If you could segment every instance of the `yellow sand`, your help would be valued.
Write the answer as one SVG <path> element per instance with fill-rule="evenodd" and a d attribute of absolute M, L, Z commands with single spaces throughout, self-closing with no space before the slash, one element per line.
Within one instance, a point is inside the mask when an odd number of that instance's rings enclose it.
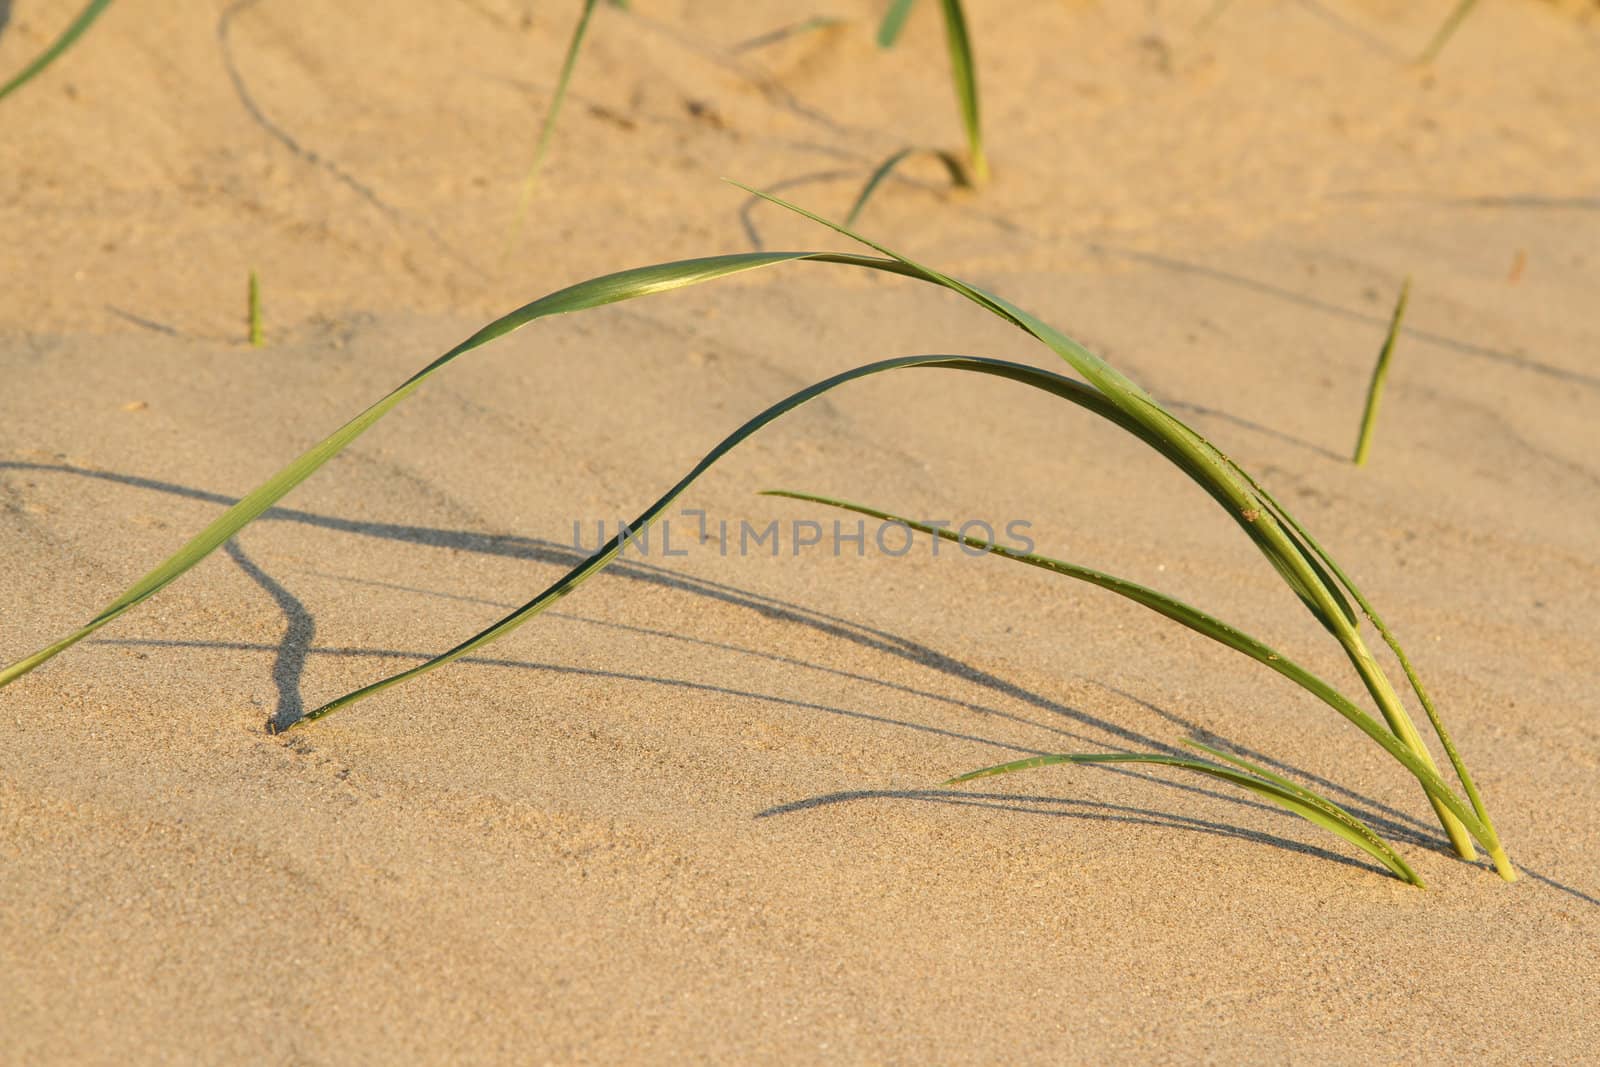
<path fill-rule="evenodd" d="M 1018 334 L 934 288 L 807 263 L 542 324 L 463 360 L 222 552 L 163 594 L 0 694 L 0 1039 L 7 1062 L 1458 1062 L 1575 1062 L 1600 1038 L 1600 734 L 1594 665 L 1600 652 L 1600 324 L 1600 13 L 1592 3 L 1483 3 L 1430 70 L 1409 63 L 1455 0 L 1249 3 L 1080 3 L 972 6 L 994 183 L 953 193 L 931 156 L 909 161 L 866 210 L 860 226 L 899 249 L 1006 295 L 1090 344 L 1262 478 L 1348 566 L 1410 645 L 1525 875 L 1513 886 L 1448 854 L 1417 785 L 1344 721 L 1270 672 L 1108 594 L 996 560 L 831 549 L 833 514 L 753 493 L 774 485 L 841 495 L 936 519 L 1029 522 L 1038 549 L 1154 584 L 1254 631 L 1354 691 L 1336 648 L 1205 495 L 1103 423 L 1015 385 L 918 370 L 853 386 L 787 419 L 714 471 L 684 501 L 718 522 L 782 525 L 780 556 L 690 544 L 694 519 L 674 520 L 674 557 L 635 555 L 484 655 L 282 736 L 265 727 L 455 643 L 540 589 L 574 560 L 573 533 L 636 514 L 736 423 L 798 386 L 873 357 L 951 351 L 1057 364 Z M 519 191 L 577 5 L 504 0 L 353 5 L 122 2 L 50 72 L 0 104 L 0 661 L 22 656 L 85 620 L 245 490 L 488 318 L 569 282 L 631 265 L 752 248 L 730 175 L 841 216 L 875 163 L 905 145 L 960 148 L 936 4 L 921 4 L 893 53 L 872 45 L 876 1 L 833 4 L 848 24 L 740 53 L 738 43 L 812 12 L 785 2 L 602 4 L 522 233 L 513 228 Z M 1160 748 L 1190 735 L 1258 754 L 1372 819 L 1430 884 L 1418 892 L 1311 825 L 1196 778 L 1064 767 L 938 791 L 946 776 L 1033 752 Z M 1416 286 L 1368 468 L 1346 460 L 1392 299 L 1406 273 Z M 79 6 L 17 0 L 0 40 L 0 76 L 42 50 Z M 745 216 L 766 247 L 844 247 L 834 236 L 763 205 Z M 246 346 L 245 280 L 261 274 L 268 346 Z M 823 521 L 824 544 L 792 555 L 793 522 Z"/>

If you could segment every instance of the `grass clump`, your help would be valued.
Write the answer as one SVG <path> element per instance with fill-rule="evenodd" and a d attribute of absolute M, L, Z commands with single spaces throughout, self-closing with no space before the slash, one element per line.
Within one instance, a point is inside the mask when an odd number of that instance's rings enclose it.
<path fill-rule="evenodd" d="M 150 597 L 237 533 L 455 359 L 541 318 L 571 313 L 788 263 L 817 262 L 896 275 L 948 290 L 1033 337 L 1067 362 L 1081 380 L 1005 361 L 954 355 L 903 356 L 853 368 L 794 393 L 742 424 L 621 532 L 529 601 L 456 646 L 423 663 L 335 699 L 308 713 L 297 726 L 322 718 L 365 697 L 451 662 L 512 631 L 566 596 L 617 558 L 627 538 L 644 532 L 695 480 L 731 450 L 790 410 L 842 385 L 871 375 L 931 368 L 999 377 L 1052 394 L 1130 433 L 1206 490 L 1270 562 L 1287 586 L 1339 644 L 1355 668 L 1382 720 L 1266 643 L 1213 616 L 1138 583 L 1073 564 L 994 547 L 995 554 L 1097 586 L 1141 604 L 1254 660 L 1290 680 L 1346 718 L 1417 779 L 1459 855 L 1474 858 L 1474 840 L 1488 852 L 1502 878 L 1516 877 L 1475 786 L 1431 702 L 1394 636 L 1339 565 L 1266 489 L 1129 379 L 1066 335 L 1003 299 L 946 275 L 784 201 L 746 189 L 861 242 L 877 255 L 805 252 L 754 252 L 652 265 L 584 281 L 529 303 L 494 321 L 433 361 L 251 492 L 80 628 L 0 672 L 0 686 L 19 678 Z M 1350 840 L 1410 882 L 1416 878 L 1374 843 L 1378 836 L 1326 800 L 1212 749 L 1213 761 L 1149 755 L 1138 759 L 1222 778 L 1281 804 Z M 1465 800 L 1445 783 L 1399 696 L 1362 637 L 1363 619 L 1393 648 L 1465 791 Z M 806 494 L 788 495 L 889 519 L 891 512 Z M 1051 759 L 1056 762 L 1107 762 L 1100 754 L 1073 754 Z M 1000 773 L 1038 764 L 1026 761 L 983 772 Z"/>

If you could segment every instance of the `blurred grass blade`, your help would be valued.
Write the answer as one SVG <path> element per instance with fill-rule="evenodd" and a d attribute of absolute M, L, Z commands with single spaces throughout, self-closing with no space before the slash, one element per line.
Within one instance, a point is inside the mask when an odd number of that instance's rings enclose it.
<path fill-rule="evenodd" d="M 524 220 L 536 186 L 538 176 L 551 143 L 558 118 L 563 105 L 579 54 L 598 0 L 583 0 L 583 7 L 563 61 L 554 93 L 543 120 L 531 165 L 523 183 L 514 232 L 519 232 Z"/>
<path fill-rule="evenodd" d="M 1448 42 L 1454 35 L 1467 16 L 1476 5 L 1477 0 L 1460 0 L 1456 7 L 1452 10 L 1418 58 L 1417 62 L 1422 65 L 1427 65 L 1434 61 Z"/>
<path fill-rule="evenodd" d="M 1276 671 L 1319 699 L 1353 723 L 1415 776 L 1429 797 L 1457 817 L 1489 849 L 1493 834 L 1473 815 L 1436 772 L 1383 725 L 1318 676 L 1252 636 L 1199 609 L 1137 583 L 1076 564 L 963 537 L 959 532 L 923 523 L 872 507 L 813 494 L 773 489 L 765 494 L 827 505 L 893 523 L 902 524 L 915 531 L 973 547 L 983 547 L 993 556 L 1026 564 L 1100 587 L 1140 604 Z M 1084 403 L 1088 409 L 1109 418 L 1106 412 Z"/>
<path fill-rule="evenodd" d="M 942 0 L 953 81 L 966 133 L 974 185 L 982 185 L 989 180 L 989 170 L 982 135 L 976 66 L 967 24 L 960 0 Z"/>
<path fill-rule="evenodd" d="M 1288 810 L 1333 833 L 1370 855 L 1404 882 L 1421 887 L 1423 882 L 1396 851 L 1369 827 L 1344 809 L 1309 790 L 1275 776 L 1265 777 L 1202 760 L 1156 754 L 1124 753 L 1091 753 L 1040 756 L 977 770 L 951 779 L 943 784 L 950 785 L 1054 764 L 1145 764 L 1169 766 L 1200 773 L 1241 787 Z M 1206 750 L 1245 767 L 1243 762 L 1211 749 Z"/>
<path fill-rule="evenodd" d="M 877 43 L 880 48 L 889 49 L 895 44 L 903 28 L 915 0 L 893 0 L 880 25 L 877 36 Z"/>
<path fill-rule="evenodd" d="M 247 287 L 247 317 L 248 339 L 250 346 L 259 348 L 263 346 L 264 340 L 258 276 L 256 271 L 252 269 L 249 273 Z"/>
<path fill-rule="evenodd" d="M 1411 280 L 1408 276 L 1403 283 L 1389 324 L 1388 331 L 1372 373 L 1364 410 L 1353 455 L 1353 462 L 1357 467 L 1365 464 L 1384 385 L 1393 351 L 1401 329 L 1408 301 L 1411 284 Z"/>
<path fill-rule="evenodd" d="M 111 0 L 91 0 L 56 41 L 12 78 L 0 86 L 0 99 L 4 98 L 39 74 L 76 42 L 79 38 L 110 4 Z"/>
<path fill-rule="evenodd" d="M 887 158 L 872 172 L 860 193 L 848 212 L 844 224 L 852 227 L 868 201 L 877 188 L 899 164 L 915 151 L 911 146 L 899 150 Z"/>

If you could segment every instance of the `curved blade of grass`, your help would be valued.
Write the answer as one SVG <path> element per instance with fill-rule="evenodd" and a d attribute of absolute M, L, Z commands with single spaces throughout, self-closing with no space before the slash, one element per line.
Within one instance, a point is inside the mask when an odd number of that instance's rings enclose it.
<path fill-rule="evenodd" d="M 942 0 L 953 81 L 967 138 L 974 183 L 980 185 L 988 181 L 989 169 L 983 143 L 976 68 L 970 36 L 960 0 Z"/>
<path fill-rule="evenodd" d="M 1399 697 L 1359 635 L 1355 613 L 1336 583 L 1330 582 L 1315 556 L 1285 526 L 1256 490 L 1255 483 L 1212 444 L 1157 403 L 1149 394 L 1069 337 L 1012 304 L 917 263 L 861 235 L 781 198 L 742 186 L 748 192 L 782 206 L 901 262 L 918 276 L 955 291 L 1045 343 L 1116 404 L 1186 459 L 1185 470 L 1212 495 L 1253 541 L 1308 609 L 1339 641 L 1392 730 L 1425 764 L 1436 770 L 1433 759 Z M 1458 855 L 1469 860 L 1476 858 L 1467 829 L 1434 798 L 1429 798 Z M 1514 878 L 1509 867 L 1496 862 L 1502 878 Z"/>
<path fill-rule="evenodd" d="M 4 98 L 40 73 L 70 48 L 110 4 L 111 0 L 91 0 L 56 41 L 12 78 L 0 86 L 0 99 Z"/>
<path fill-rule="evenodd" d="M 877 188 L 899 164 L 916 150 L 912 147 L 907 147 L 899 150 L 888 157 L 874 169 L 846 216 L 845 225 L 852 226 Z"/>
<path fill-rule="evenodd" d="M 1333 833 L 1370 855 L 1404 882 L 1421 887 L 1423 882 L 1396 851 L 1367 825 L 1343 809 L 1309 790 L 1274 776 L 1262 777 L 1204 760 L 1153 754 L 1127 753 L 1046 755 L 981 769 L 951 779 L 943 785 L 959 784 L 983 777 L 1000 775 L 1055 764 L 1108 764 L 1131 763 L 1170 766 L 1199 773 L 1237 785 L 1288 810 Z M 1244 767 L 1243 762 L 1211 749 L 1206 750 Z"/>
<path fill-rule="evenodd" d="M 962 536 L 959 532 L 933 526 L 869 506 L 813 494 L 772 489 L 764 494 L 822 504 L 905 526 L 913 530 L 975 548 L 984 547 L 989 554 L 1080 580 L 1125 597 L 1255 660 L 1291 680 L 1352 722 L 1415 776 L 1429 797 L 1461 820 L 1472 835 L 1489 848 L 1492 834 L 1469 810 L 1432 768 L 1391 732 L 1327 682 L 1254 637 L 1204 611 L 1138 583 L 1083 566 Z M 1105 412 L 1090 404 L 1081 405 L 1108 418 Z"/>
<path fill-rule="evenodd" d="M 993 375 L 1030 384 L 1071 400 L 1138 433 L 1137 425 L 1101 395 L 1080 382 L 1021 364 L 966 356 L 930 355 L 905 357 L 879 361 L 850 369 L 796 392 L 765 409 L 728 435 L 658 500 L 581 563 L 515 611 L 438 656 L 352 692 L 311 711 L 293 725 L 314 721 L 389 687 L 442 666 L 488 644 L 540 614 L 612 562 L 629 539 L 648 529 L 695 480 L 735 447 L 781 415 L 847 382 L 892 370 L 915 367 L 945 367 Z"/>
<path fill-rule="evenodd" d="M 1380 401 L 1392 354 L 1401 328 L 1409 297 L 1411 280 L 1408 276 L 1403 283 L 1389 324 L 1388 331 L 1372 373 L 1363 415 L 1353 456 L 1353 462 L 1357 467 L 1365 464 Z"/>
<path fill-rule="evenodd" d="M 893 47 L 903 28 L 915 0 L 893 0 L 881 23 L 877 35 L 877 43 L 880 48 L 887 49 Z"/>
<path fill-rule="evenodd" d="M 970 186 L 971 182 L 964 165 L 953 153 L 936 149 L 919 149 L 914 146 L 909 146 L 894 153 L 883 161 L 871 174 L 846 217 L 845 226 L 851 226 L 864 208 L 867 202 L 879 186 L 902 161 L 920 151 L 926 151 L 933 155 L 945 168 L 952 185 L 956 187 Z"/>
<path fill-rule="evenodd" d="M 538 175 L 548 151 L 576 64 L 577 58 L 598 0 L 583 0 L 583 7 L 563 61 L 554 93 L 542 123 L 533 159 L 523 183 L 514 232 L 520 231 L 535 189 Z"/>
<path fill-rule="evenodd" d="M 788 253 L 748 253 L 654 265 L 592 279 L 541 298 L 490 323 L 427 366 L 246 495 L 159 566 L 144 576 L 83 626 L 45 648 L 0 669 L 0 687 L 9 684 L 156 593 L 199 562 L 298 485 L 413 392 L 434 373 L 458 357 L 538 319 L 552 315 L 569 313 L 708 281 L 783 262 L 806 258 L 861 265 L 877 264 L 877 269 L 906 274 L 899 266 L 864 257 L 792 252 Z"/>

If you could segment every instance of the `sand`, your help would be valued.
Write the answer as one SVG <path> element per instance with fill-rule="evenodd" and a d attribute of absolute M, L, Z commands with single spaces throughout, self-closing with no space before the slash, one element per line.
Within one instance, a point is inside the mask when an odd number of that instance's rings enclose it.
<path fill-rule="evenodd" d="M 1347 565 L 1409 646 L 1478 778 L 1523 878 L 1511 885 L 1450 855 L 1416 784 L 1343 719 L 1259 666 L 1106 593 L 1002 561 L 832 545 L 833 514 L 754 493 L 775 485 L 866 500 L 925 518 L 1025 523 L 1039 550 L 1150 583 L 1236 622 L 1355 692 L 1339 652 L 1205 495 L 1101 422 L 1011 384 L 916 370 L 851 386 L 783 420 L 714 470 L 683 501 L 717 523 L 780 524 L 780 554 L 693 543 L 693 517 L 674 519 L 674 556 L 635 554 L 499 645 L 300 730 L 268 728 L 469 636 L 564 572 L 595 528 L 637 513 L 739 421 L 806 382 L 879 356 L 952 351 L 1060 365 L 1021 335 L 934 288 L 806 263 L 535 325 L 456 364 L 234 542 L 148 603 L 0 693 L 0 1043 L 8 1062 L 1448 1062 L 1576 1062 L 1600 1039 L 1600 701 L 1600 364 L 1600 8 L 1526 0 L 1481 5 L 1429 70 L 1410 62 L 1452 3 L 1381 0 L 1195 3 L 972 5 L 994 179 L 982 192 L 951 191 L 931 157 L 910 161 L 861 216 L 873 236 L 1040 313 L 1133 376 L 1272 487 Z M 847 24 L 756 49 L 738 45 L 808 13 L 782 2 L 602 5 L 521 232 L 516 201 L 577 6 L 502 0 L 354 5 L 121 3 L 51 71 L 0 104 L 0 588 L 0 661 L 22 657 L 80 623 L 280 465 L 495 314 L 590 275 L 677 257 L 845 242 L 718 182 L 729 175 L 841 216 L 874 164 L 902 146 L 961 147 L 935 5 L 921 4 L 895 52 L 872 46 L 873 2 L 833 4 Z M 1031 753 L 1169 748 L 1192 735 L 1260 756 L 1372 819 L 1429 883 L 1417 891 L 1312 825 L 1199 778 L 1061 766 L 941 791 L 946 776 Z M 1371 363 L 1403 276 L 1415 284 L 1369 466 L 1348 463 Z M 42 50 L 77 6 L 16 0 L 0 38 L 0 74 Z M 245 277 L 262 277 L 267 346 L 245 344 Z M 823 543 L 794 552 L 795 521 L 822 521 Z"/>

